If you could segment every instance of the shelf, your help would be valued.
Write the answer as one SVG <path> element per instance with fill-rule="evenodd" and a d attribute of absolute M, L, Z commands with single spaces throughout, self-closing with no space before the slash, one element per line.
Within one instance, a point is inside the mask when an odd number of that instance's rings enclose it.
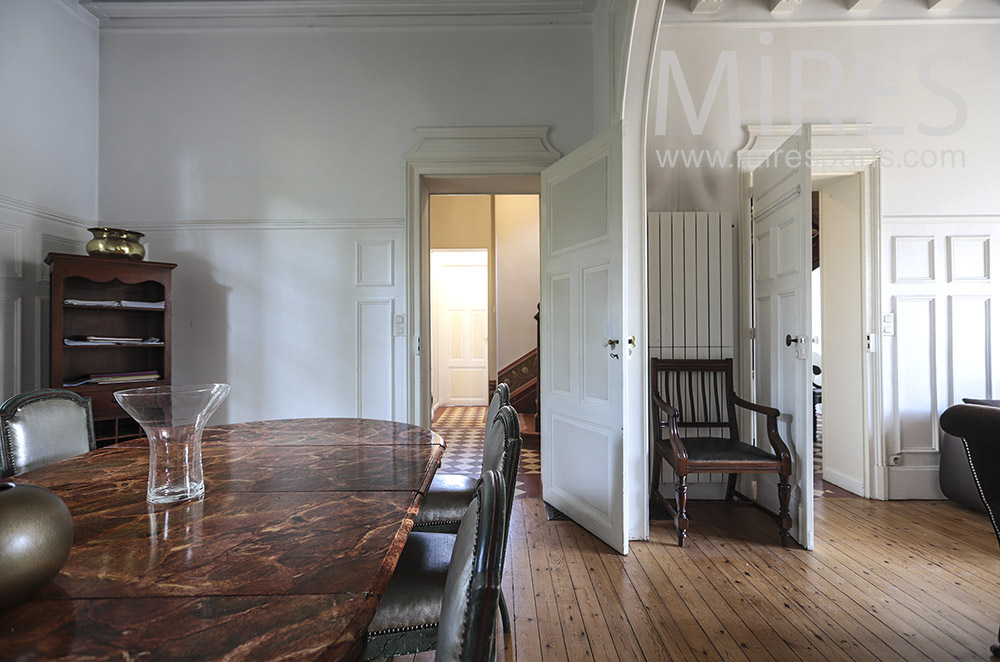
<path fill-rule="evenodd" d="M 171 273 L 176 264 L 93 257 L 54 253 L 45 259 L 52 267 L 50 282 L 50 384 L 57 388 L 65 388 L 90 397 L 95 421 L 103 429 L 98 434 L 103 442 L 112 442 L 136 433 L 137 428 L 113 398 L 113 392 L 120 390 L 171 384 Z M 62 387 L 62 383 L 79 379 L 83 375 L 114 373 L 136 373 L 155 370 L 163 378 L 156 380 L 129 381 Z M 64 344 L 65 339 L 83 338 L 88 336 L 157 339 L 156 343 L 101 344 Z M 163 303 L 163 307 L 120 305 L 124 302 Z M 85 302 L 106 302 L 102 305 L 89 305 Z"/>
<path fill-rule="evenodd" d="M 128 306 L 99 306 L 91 305 L 69 304 L 64 304 L 62 304 L 63 309 L 84 310 L 109 311 L 125 311 L 151 313 L 164 314 L 165 308 L 152 308 Z"/>
<path fill-rule="evenodd" d="M 62 345 L 64 350 L 75 349 L 86 349 L 90 350 L 97 349 L 127 349 L 156 348 L 161 348 L 165 347 L 165 343 L 137 343 L 133 344 L 102 344 L 80 345 Z"/>

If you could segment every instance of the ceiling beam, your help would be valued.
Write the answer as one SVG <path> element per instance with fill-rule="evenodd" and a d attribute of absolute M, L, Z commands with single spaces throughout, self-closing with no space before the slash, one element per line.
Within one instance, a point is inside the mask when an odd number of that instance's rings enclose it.
<path fill-rule="evenodd" d="M 865 12 L 873 9 L 880 4 L 881 0 L 844 0 L 844 3 L 847 9 L 852 12 Z"/>
<path fill-rule="evenodd" d="M 937 12 L 944 12 L 952 10 L 962 2 L 962 0 L 927 0 L 928 9 Z"/>
<path fill-rule="evenodd" d="M 722 4 L 721 0 L 690 0 L 690 9 L 692 14 L 713 14 L 718 12 Z"/>
<path fill-rule="evenodd" d="M 802 0 L 768 0 L 771 13 L 776 15 L 781 14 L 789 14 L 795 11 L 802 4 Z"/>

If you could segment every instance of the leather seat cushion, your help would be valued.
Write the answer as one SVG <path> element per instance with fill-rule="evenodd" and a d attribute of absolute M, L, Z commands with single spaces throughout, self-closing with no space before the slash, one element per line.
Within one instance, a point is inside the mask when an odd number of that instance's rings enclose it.
<path fill-rule="evenodd" d="M 440 618 L 447 575 L 456 539 L 454 533 L 410 532 L 399 561 L 369 629 L 370 634 L 391 630 L 436 626 Z"/>
<path fill-rule="evenodd" d="M 762 449 L 743 442 L 720 437 L 688 437 L 683 440 L 688 453 L 688 461 L 773 461 L 777 459 L 775 455 Z"/>
<path fill-rule="evenodd" d="M 475 491 L 479 479 L 468 476 L 452 474 L 443 474 L 437 473 L 434 478 L 424 498 L 413 525 L 418 526 L 434 523 L 455 522 L 457 531 L 457 524 L 463 517 Z"/>

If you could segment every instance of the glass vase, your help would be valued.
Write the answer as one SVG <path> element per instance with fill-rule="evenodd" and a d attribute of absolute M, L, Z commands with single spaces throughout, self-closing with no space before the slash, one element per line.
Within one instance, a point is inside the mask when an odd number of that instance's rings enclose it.
<path fill-rule="evenodd" d="M 210 416 L 227 396 L 231 387 L 227 384 L 206 384 L 202 385 L 161 386 L 122 390 L 114 393 L 115 399 L 142 427 L 148 439 L 150 452 L 147 492 L 147 501 L 153 504 L 172 503 L 201 497 L 205 490 L 201 446 L 202 433 Z"/>

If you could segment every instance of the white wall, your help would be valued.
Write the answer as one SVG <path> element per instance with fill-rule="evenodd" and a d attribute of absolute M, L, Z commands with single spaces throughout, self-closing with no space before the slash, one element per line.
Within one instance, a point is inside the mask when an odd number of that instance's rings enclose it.
<path fill-rule="evenodd" d="M 361 414 L 405 418 L 402 339 L 388 336 L 379 312 L 375 329 L 358 328 L 353 313 L 360 298 L 383 298 L 397 315 L 405 313 L 405 266 L 403 154 L 416 143 L 416 126 L 551 124 L 551 142 L 565 153 L 591 136 L 592 124 L 591 32 L 585 27 L 375 29 L 108 33 L 101 39 L 101 214 L 104 221 L 148 227 L 151 258 L 176 262 L 174 381 L 227 380 L 233 383 L 228 420 L 297 415 L 342 415 L 357 412 L 356 353 L 361 340 L 396 347 L 390 367 Z M 354 269 L 358 241 L 388 241 L 393 280 L 385 285 L 359 290 Z M 212 326 L 209 335 L 185 331 L 183 323 Z"/>
<path fill-rule="evenodd" d="M 962 225 L 991 218 L 1000 204 L 1000 190 L 992 184 L 1000 175 L 996 157 L 1000 144 L 995 108 L 1000 107 L 1000 48 L 996 47 L 1000 13 L 996 6 L 975 2 L 962 9 L 994 16 L 982 22 L 927 18 L 926 9 L 902 22 L 809 24 L 783 23 L 757 16 L 737 24 L 668 24 L 663 26 L 648 125 L 650 141 L 647 182 L 651 208 L 666 210 L 695 209 L 739 210 L 739 183 L 735 152 L 747 141 L 743 129 L 747 124 L 871 123 L 873 143 L 881 150 L 881 209 L 884 231 L 894 222 Z M 920 407 L 921 426 L 906 429 L 915 452 L 897 461 L 911 465 L 889 471 L 899 485 L 905 470 L 920 475 L 903 490 L 888 488 L 891 496 L 933 495 L 936 478 L 936 424 L 944 399 L 927 399 L 924 392 L 911 403 Z M 896 440 L 901 423 L 890 416 L 897 393 L 911 393 L 901 374 L 886 367 L 893 345 L 926 348 L 925 329 L 909 326 L 893 339 L 883 338 L 883 405 L 888 413 L 884 435 L 888 457 L 907 445 Z M 883 297 L 883 313 L 892 311 L 892 301 Z M 891 285 L 883 265 L 882 290 Z M 898 8 L 904 4 L 886 0 L 887 9 Z M 880 464 L 893 459 L 873 458 Z M 917 11 L 913 2 L 906 11 Z"/>
<path fill-rule="evenodd" d="M 650 208 L 665 210 L 700 209 L 738 210 L 738 191 L 735 151 L 746 141 L 742 126 L 770 122 L 777 124 L 869 121 L 875 125 L 874 143 L 883 150 L 882 190 L 884 215 L 952 215 L 994 213 L 1000 194 L 991 183 L 1000 172 L 995 156 L 1000 146 L 995 110 L 1000 104 L 1000 50 L 996 46 L 998 24 L 948 24 L 927 20 L 923 23 L 867 25 L 834 24 L 826 26 L 773 23 L 729 25 L 663 26 L 649 118 L 650 149 L 647 158 Z M 675 56 L 693 103 L 693 114 L 705 113 L 703 130 L 697 135 L 683 110 L 675 73 L 671 71 L 666 95 L 662 93 L 663 62 Z M 670 150 L 689 148 L 714 150 L 727 167 L 669 166 Z M 965 167 L 907 167 L 902 163 L 909 149 L 911 158 L 943 161 L 945 149 L 964 153 Z M 722 77 L 713 103 L 704 103 L 716 66 L 734 75 Z M 762 73 L 771 70 L 772 94 L 762 94 Z M 830 92 L 810 99 L 810 93 L 830 86 Z M 965 108 L 965 122 L 949 128 Z M 935 126 L 947 135 L 927 135 Z M 802 75 L 793 75 L 798 61 Z M 798 94 L 793 79 L 802 81 Z"/>
<path fill-rule="evenodd" d="M 50 251 L 82 253 L 87 234 L 84 230 L 97 215 L 98 33 L 91 24 L 58 0 L 2 0 L 0 8 L 0 212 L 0 401 L 20 391 L 47 386 L 48 328 L 48 267 L 42 260 Z"/>
<path fill-rule="evenodd" d="M 535 195 L 499 195 L 494 197 L 497 276 L 497 305 L 498 353 L 497 364 L 499 369 L 505 368 L 537 347 L 537 324 L 534 318 L 539 302 L 539 197 Z"/>

